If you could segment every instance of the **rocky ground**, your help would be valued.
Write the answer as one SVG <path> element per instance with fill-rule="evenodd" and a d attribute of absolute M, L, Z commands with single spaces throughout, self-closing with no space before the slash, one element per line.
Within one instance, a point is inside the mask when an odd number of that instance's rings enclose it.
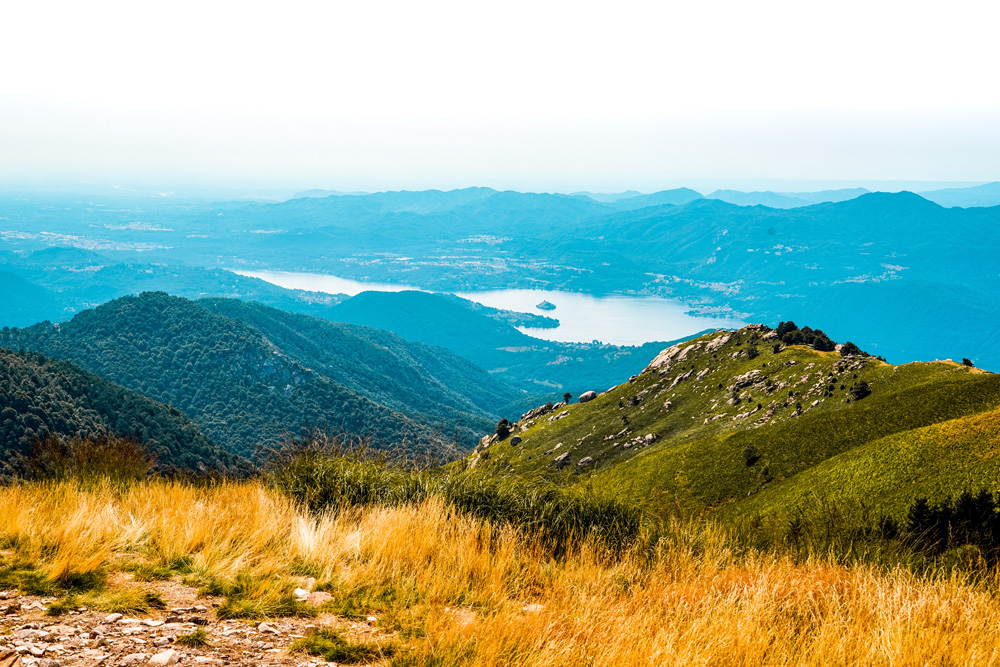
<path fill-rule="evenodd" d="M 0 591 L 0 667 L 60 667 L 69 666 L 106 667 L 154 665 L 313 665 L 332 664 L 302 653 L 290 653 L 290 645 L 316 627 L 338 628 L 350 641 L 361 642 L 389 639 L 377 626 L 372 616 L 365 622 L 351 622 L 324 613 L 312 618 L 277 619 L 266 621 L 219 620 L 213 611 L 221 600 L 212 598 L 198 598 L 196 589 L 173 580 L 143 585 L 160 593 L 168 608 L 134 616 L 97 612 L 83 607 L 55 617 L 46 614 L 46 609 L 56 599 L 21 595 L 14 591 Z M 177 643 L 177 637 L 195 632 L 200 627 L 207 631 L 207 646 L 189 647 Z"/>

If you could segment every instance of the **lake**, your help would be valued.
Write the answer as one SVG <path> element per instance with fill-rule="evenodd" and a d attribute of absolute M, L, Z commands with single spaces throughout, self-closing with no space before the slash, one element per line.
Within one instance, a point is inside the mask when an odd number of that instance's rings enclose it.
<path fill-rule="evenodd" d="M 556 328 L 519 328 L 522 332 L 541 339 L 563 342 L 590 342 L 595 340 L 616 345 L 639 345 L 647 342 L 674 340 L 706 329 L 739 327 L 746 323 L 734 319 L 697 316 L 689 314 L 690 308 L 679 301 L 652 296 L 631 296 L 621 295 L 599 296 L 566 291 L 510 289 L 463 292 L 456 292 L 458 296 L 495 308 L 533 313 L 558 319 L 561 325 Z M 363 291 L 399 291 L 421 289 L 410 285 L 356 281 L 325 274 L 267 271 L 237 271 L 240 275 L 262 279 L 280 287 L 354 296 Z M 552 310 L 542 310 L 535 307 L 543 301 L 547 301 L 556 307 Z"/>

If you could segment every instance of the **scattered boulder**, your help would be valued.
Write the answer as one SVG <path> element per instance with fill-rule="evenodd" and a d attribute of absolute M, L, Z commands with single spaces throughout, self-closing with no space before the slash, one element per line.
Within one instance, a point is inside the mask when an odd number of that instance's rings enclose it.
<path fill-rule="evenodd" d="M 510 440 L 510 444 L 513 446 L 517 446 L 518 445 L 522 442 L 522 438 L 518 435 L 514 435 Z"/>
<path fill-rule="evenodd" d="M 164 667 L 168 667 L 177 664 L 180 660 L 180 654 L 176 651 L 172 649 L 167 649 L 155 655 L 149 659 L 149 664 Z"/>
<path fill-rule="evenodd" d="M 580 403 L 584 403 L 594 399 L 597 397 L 596 391 L 590 390 L 580 395 L 579 399 L 578 399 Z"/>
<path fill-rule="evenodd" d="M 728 343 L 732 336 L 732 334 L 727 333 L 708 342 L 706 346 L 706 352 L 714 352 L 727 343 Z"/>
<path fill-rule="evenodd" d="M 320 606 L 332 599 L 332 595 L 327 592 L 319 591 L 321 592 L 314 592 L 309 594 L 305 601 L 308 606 Z"/>
<path fill-rule="evenodd" d="M 587 456 L 580 460 L 577 464 L 578 467 L 583 467 L 590 464 L 594 462 L 594 458 Z"/>

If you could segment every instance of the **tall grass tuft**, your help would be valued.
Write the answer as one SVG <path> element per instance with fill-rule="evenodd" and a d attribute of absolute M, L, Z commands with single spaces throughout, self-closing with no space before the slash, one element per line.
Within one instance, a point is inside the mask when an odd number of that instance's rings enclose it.
<path fill-rule="evenodd" d="M 68 438 L 51 435 L 35 442 L 30 455 L 23 460 L 28 477 L 35 480 L 64 481 L 72 480 L 82 483 L 107 483 L 117 486 L 136 482 L 146 478 L 153 467 L 154 459 L 141 444 L 134 440 L 103 435 L 85 438 L 76 437 Z"/>

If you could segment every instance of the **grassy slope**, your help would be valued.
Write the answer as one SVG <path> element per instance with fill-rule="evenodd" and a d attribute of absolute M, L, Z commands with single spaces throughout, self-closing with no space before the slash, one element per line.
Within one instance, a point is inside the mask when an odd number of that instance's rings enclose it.
<path fill-rule="evenodd" d="M 208 486 L 152 481 L 112 492 L 73 485 L 13 485 L 0 488 L 0 576 L 10 588 L 34 575 L 36 586 L 89 579 L 95 583 L 93 608 L 105 610 L 111 596 L 141 598 L 156 585 L 120 575 L 120 570 L 163 572 L 167 586 L 181 590 L 182 577 L 170 569 L 183 562 L 185 583 L 202 588 L 210 616 L 238 605 L 274 617 L 298 610 L 282 602 L 308 573 L 333 596 L 317 618 L 300 622 L 343 629 L 347 621 L 374 615 L 376 628 L 362 626 L 366 638 L 389 635 L 404 647 L 394 659 L 371 663 L 391 667 L 462 665 L 475 667 L 577 665 L 624 667 L 655 665 L 995 665 L 1000 663 L 1000 605 L 992 589 L 945 575 L 919 578 L 904 570 L 840 565 L 819 554 L 800 563 L 784 556 L 734 552 L 726 534 L 710 522 L 673 524 L 650 559 L 636 553 L 611 558 L 585 546 L 561 559 L 549 558 L 532 538 L 450 511 L 442 502 L 316 516 L 305 513 L 298 504 L 257 482 Z M 289 656 L 268 651 L 266 662 L 289 664 Z M 213 591 L 229 596 L 217 608 Z M 206 629 L 218 634 L 225 628 L 213 622 Z M 263 662 L 243 655 L 242 664 Z M 25 620 L 0 622 L 18 628 Z M 163 619 L 165 612 L 141 613 Z M 59 600 L 64 610 L 74 597 Z"/>
<path fill-rule="evenodd" d="M 889 498 L 897 510 L 919 492 L 939 496 L 978 486 L 995 487 L 997 467 L 988 455 L 998 438 L 991 429 L 1000 401 L 1000 378 L 948 362 L 914 363 L 895 367 L 873 359 L 849 358 L 792 346 L 775 353 L 761 331 L 742 329 L 721 345 L 727 334 L 721 331 L 681 345 L 673 360 L 607 392 L 590 403 L 562 407 L 515 429 L 524 442 L 515 448 L 506 442 L 488 447 L 490 463 L 645 499 L 653 508 L 676 507 L 686 510 L 721 509 L 729 515 L 794 509 L 818 490 L 841 499 Z M 734 378 L 758 370 L 755 383 L 739 388 L 740 404 L 729 405 Z M 851 401 L 850 387 L 862 380 L 870 384 L 872 395 Z M 749 360 L 746 349 L 755 344 L 760 356 Z M 651 444 L 634 440 L 649 433 L 657 438 Z M 749 466 L 745 452 L 759 458 Z M 556 458 L 567 451 L 569 455 L 558 463 Z M 594 463 L 578 465 L 588 456 Z M 677 376 L 691 375 L 675 384 Z M 803 414 L 795 416 L 797 402 Z"/>

